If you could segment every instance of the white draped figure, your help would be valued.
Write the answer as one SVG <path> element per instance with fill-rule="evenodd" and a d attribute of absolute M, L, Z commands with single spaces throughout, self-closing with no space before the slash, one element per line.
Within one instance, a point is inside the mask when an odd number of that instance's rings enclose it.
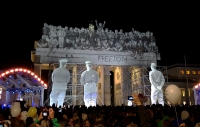
<path fill-rule="evenodd" d="M 164 85 L 165 81 L 164 77 L 162 73 L 156 69 L 156 65 L 155 63 L 151 63 L 151 71 L 149 73 L 149 77 L 151 85 L 151 104 L 157 104 L 157 100 L 158 102 L 158 103 L 163 105 L 164 107 L 163 93 L 162 88 Z"/>
<path fill-rule="evenodd" d="M 92 63 L 89 61 L 84 62 L 86 63 L 86 68 L 88 69 L 84 71 L 81 76 L 80 81 L 83 86 L 84 84 L 84 102 L 86 107 L 92 106 L 96 106 L 97 92 L 97 84 L 99 81 L 99 77 L 97 72 L 92 69 Z"/>
<path fill-rule="evenodd" d="M 66 96 L 67 85 L 70 80 L 70 74 L 68 70 L 66 69 L 66 65 L 68 61 L 67 59 L 63 59 L 59 61 L 60 63 L 60 67 L 55 69 L 52 74 L 52 82 L 53 82 L 52 86 L 52 90 L 50 96 L 50 106 L 52 106 L 52 104 L 56 104 L 57 102 L 57 107 L 61 106 L 62 107 L 64 102 L 65 94 Z"/>

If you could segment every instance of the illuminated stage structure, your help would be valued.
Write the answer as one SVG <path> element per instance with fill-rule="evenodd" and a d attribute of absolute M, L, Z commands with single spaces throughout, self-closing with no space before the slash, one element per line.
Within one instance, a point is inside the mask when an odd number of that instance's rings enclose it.
<path fill-rule="evenodd" d="M 107 28 L 103 29 L 105 23 L 104 21 L 104 25 L 96 23 L 98 30 L 91 30 L 87 28 L 71 28 L 58 26 L 58 27 L 46 24 L 44 25 L 42 39 L 35 42 L 35 51 L 32 51 L 31 56 L 32 60 L 34 63 L 34 71 L 37 75 L 41 77 L 42 70 L 48 70 L 52 71 L 59 66 L 58 60 L 65 58 L 68 58 L 67 70 L 69 70 L 71 74 L 71 80 L 68 86 L 65 99 L 66 105 L 83 105 L 83 87 L 80 82 L 80 77 L 82 72 L 86 69 L 85 65 L 85 61 L 91 61 L 93 64 L 93 70 L 97 71 L 99 75 L 100 79 L 98 86 L 98 95 L 97 104 L 100 105 L 127 105 L 127 98 L 134 93 L 142 93 L 145 95 L 150 97 L 150 83 L 148 77 L 149 72 L 149 67 L 152 62 L 157 63 L 157 60 L 160 60 L 160 56 L 158 49 L 155 42 L 155 38 L 151 32 L 141 33 L 133 29 L 132 31 L 123 33 L 123 30 L 113 32 L 112 30 L 108 30 Z M 51 77 L 49 77 L 49 81 L 48 85 L 50 90 L 51 82 Z M 159 67 L 158 65 L 158 70 L 166 69 L 166 67 Z"/>
<path fill-rule="evenodd" d="M 5 71 L 1 71 L 0 76 L 0 104 L 2 104 L 11 105 L 13 102 L 18 101 L 26 101 L 26 104 L 30 106 L 34 106 L 36 107 L 43 106 L 44 98 L 44 89 L 48 88 L 47 87 L 47 84 L 43 83 L 45 82 L 41 80 L 40 77 L 35 74 L 31 71 L 26 69 L 20 68 L 16 68 L 14 69 L 7 70 Z"/>
<path fill-rule="evenodd" d="M 193 89 L 194 93 L 195 105 L 200 105 L 200 83 L 196 85 L 195 85 Z"/>

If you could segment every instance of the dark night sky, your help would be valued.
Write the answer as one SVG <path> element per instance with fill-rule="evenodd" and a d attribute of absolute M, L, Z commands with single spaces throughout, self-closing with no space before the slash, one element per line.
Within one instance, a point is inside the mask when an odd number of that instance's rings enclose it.
<path fill-rule="evenodd" d="M 100 22 L 106 21 L 106 28 L 113 30 L 117 29 L 117 30 L 121 29 L 128 32 L 133 28 L 140 32 L 144 32 L 149 31 L 153 32 L 156 39 L 156 43 L 161 54 L 161 61 L 159 61 L 159 66 L 166 66 L 178 63 L 184 63 L 184 55 L 186 55 L 188 65 L 189 64 L 200 64 L 199 51 L 199 22 L 200 24 L 199 15 L 200 11 L 196 3 L 151 3 L 153 2 L 145 3 L 146 2 L 140 3 L 118 3 L 114 2 L 108 6 L 105 2 L 89 3 L 52 3 L 48 2 L 44 3 L 9 3 L 4 6 L 5 9 L 1 9 L 1 45 L 0 56 L 1 60 L 0 65 L 0 70 L 8 69 L 16 67 L 22 67 L 31 68 L 31 51 L 33 48 L 34 41 L 40 39 L 42 35 L 42 29 L 44 22 L 55 26 L 62 25 L 60 26 L 77 27 L 88 27 L 88 20 L 96 20 Z"/>

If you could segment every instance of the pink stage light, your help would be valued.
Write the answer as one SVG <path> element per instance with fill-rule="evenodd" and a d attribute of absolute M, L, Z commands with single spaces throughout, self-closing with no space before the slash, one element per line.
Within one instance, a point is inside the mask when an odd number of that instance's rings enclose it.
<path fill-rule="evenodd" d="M 35 79 L 36 78 L 39 76 L 35 75 Z"/>
<path fill-rule="evenodd" d="M 22 71 L 26 72 L 28 70 L 25 69 Z"/>
<path fill-rule="evenodd" d="M 24 69 L 19 69 L 19 71 L 22 71 Z"/>
<path fill-rule="evenodd" d="M 42 79 L 38 78 L 38 82 L 39 81 Z"/>
<path fill-rule="evenodd" d="M 34 75 L 33 71 L 31 74 L 32 75 Z"/>
<path fill-rule="evenodd" d="M 27 73 L 30 73 L 30 71 L 27 71 Z"/>
<path fill-rule="evenodd" d="M 15 69 L 15 71 L 18 71 L 18 69 Z"/>
<path fill-rule="evenodd" d="M 10 72 L 14 72 L 14 70 L 10 70 Z"/>
<path fill-rule="evenodd" d="M 6 74 L 10 73 L 8 72 L 10 71 L 6 71 Z"/>
<path fill-rule="evenodd" d="M 1 76 L 4 76 L 5 74 L 6 73 L 2 73 Z"/>
<path fill-rule="evenodd" d="M 196 85 L 195 87 L 197 90 L 198 86 L 198 85 Z"/>

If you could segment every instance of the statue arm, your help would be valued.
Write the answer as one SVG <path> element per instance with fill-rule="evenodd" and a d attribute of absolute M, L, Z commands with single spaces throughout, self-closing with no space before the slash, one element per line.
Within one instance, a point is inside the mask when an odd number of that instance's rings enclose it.
<path fill-rule="evenodd" d="M 96 27 L 99 28 L 97 21 L 96 19 L 95 21 Z"/>
<path fill-rule="evenodd" d="M 84 75 L 84 71 L 81 75 L 80 80 L 80 82 L 83 86 L 85 84 Z"/>
<path fill-rule="evenodd" d="M 52 72 L 52 82 L 54 82 L 54 76 Z"/>
<path fill-rule="evenodd" d="M 106 22 L 104 20 L 104 25 L 103 23 L 102 28 L 104 28 Z"/>
<path fill-rule="evenodd" d="M 100 83 L 99 82 L 99 78 L 98 73 L 96 73 L 97 77 L 96 78 L 96 84 Z"/>
<path fill-rule="evenodd" d="M 161 74 L 161 87 L 163 87 L 165 82 L 165 79 L 162 73 Z"/>
<path fill-rule="evenodd" d="M 70 81 L 70 77 L 71 79 L 70 74 L 68 71 L 67 79 L 67 83 L 71 82 Z"/>

